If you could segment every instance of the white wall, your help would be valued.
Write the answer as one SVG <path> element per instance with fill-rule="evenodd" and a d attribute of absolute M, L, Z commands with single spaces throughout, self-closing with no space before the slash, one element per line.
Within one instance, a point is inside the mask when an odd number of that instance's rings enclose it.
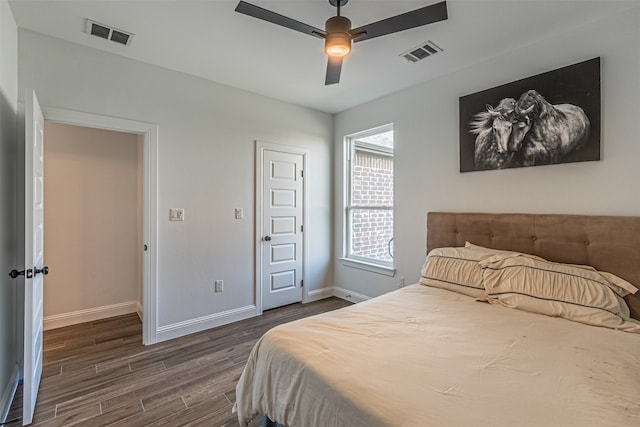
<path fill-rule="evenodd" d="M 398 276 L 405 276 L 407 284 L 417 282 L 425 254 L 426 211 L 465 211 L 640 215 L 640 169 L 637 164 L 640 157 L 640 48 L 640 7 L 549 38 L 543 38 L 531 46 L 492 58 L 438 79 L 338 114 L 335 119 L 335 171 L 342 170 L 342 139 L 345 135 L 390 122 L 394 122 L 395 140 L 395 261 Z M 602 120 L 602 161 L 459 174 L 458 139 L 458 97 L 592 58 L 601 56 Z M 398 280 L 343 266 L 337 261 L 335 269 L 334 286 L 369 296 L 375 296 L 397 287 Z M 338 177 L 335 188 L 335 250 L 337 255 L 342 254 L 342 180 Z M 429 67 L 427 62 L 416 66 Z"/>
<path fill-rule="evenodd" d="M 332 117 L 327 114 L 288 104 L 208 81 L 27 31 L 19 30 L 19 88 L 35 88 L 42 105 L 159 124 L 158 267 L 158 324 L 160 329 L 180 332 L 182 327 L 206 327 L 211 319 L 222 320 L 217 316 L 236 312 L 254 304 L 254 139 L 303 147 L 309 151 L 309 166 L 305 174 L 310 192 L 309 223 L 304 227 L 308 241 L 306 292 L 331 286 L 331 207 Z M 184 208 L 186 221 L 169 222 L 169 208 Z M 213 293 L 213 282 L 216 278 L 225 280 L 225 292 Z M 244 209 L 244 220 L 234 220 L 235 207 Z"/>
<path fill-rule="evenodd" d="M 1 0 L 0 5 L 0 422 L 4 420 L 9 407 L 18 375 L 16 343 L 16 306 L 17 286 L 22 285 L 23 279 L 12 280 L 8 275 L 9 271 L 15 268 L 19 269 L 16 240 L 16 169 L 17 157 L 16 134 L 17 98 L 18 81 L 17 74 L 17 27 L 7 1 Z"/>
<path fill-rule="evenodd" d="M 143 248 L 139 243 L 139 213 L 142 204 L 141 185 L 138 175 L 143 160 L 139 156 L 139 135 L 84 127 L 45 121 L 45 147 L 44 151 L 45 173 L 44 257 L 51 268 L 44 285 L 44 317 L 45 329 L 64 326 L 136 311 L 139 286 L 139 274 L 142 269 L 140 257 Z"/>

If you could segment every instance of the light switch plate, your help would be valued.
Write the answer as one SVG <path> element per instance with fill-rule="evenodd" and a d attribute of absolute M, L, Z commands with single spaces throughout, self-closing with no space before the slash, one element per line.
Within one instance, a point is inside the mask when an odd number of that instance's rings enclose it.
<path fill-rule="evenodd" d="M 243 219 L 243 208 L 235 208 L 235 219 Z"/>
<path fill-rule="evenodd" d="M 170 211 L 170 221 L 184 221 L 184 209 L 178 208 L 171 208 Z"/>

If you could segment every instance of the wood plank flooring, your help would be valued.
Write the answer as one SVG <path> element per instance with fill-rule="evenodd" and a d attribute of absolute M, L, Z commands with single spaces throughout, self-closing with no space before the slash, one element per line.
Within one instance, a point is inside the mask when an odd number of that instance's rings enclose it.
<path fill-rule="evenodd" d="M 304 305 L 296 304 L 268 311 L 260 316 L 151 346 L 142 346 L 141 322 L 136 314 L 127 315 L 51 330 L 44 332 L 44 360 L 43 373 L 34 417 L 33 426 L 146 426 L 177 426 L 238 427 L 237 419 L 231 410 L 235 397 L 235 386 L 253 346 L 260 336 L 275 325 L 351 305 L 346 301 L 334 297 Z M 22 396 L 20 386 L 7 419 L 22 418 Z M 13 426 L 21 425 L 21 421 L 6 425 Z"/>

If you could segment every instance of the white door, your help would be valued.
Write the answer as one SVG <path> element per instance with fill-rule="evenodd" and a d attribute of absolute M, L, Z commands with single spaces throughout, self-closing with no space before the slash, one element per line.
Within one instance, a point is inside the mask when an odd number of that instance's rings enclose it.
<path fill-rule="evenodd" d="M 303 155 L 273 150 L 263 150 L 262 225 L 261 271 L 262 305 L 264 310 L 302 301 L 303 243 Z"/>
<path fill-rule="evenodd" d="M 48 268 L 43 265 L 43 152 L 44 118 L 34 91 L 28 89 L 25 96 L 25 259 L 24 264 L 25 274 L 24 342 L 23 415 L 23 425 L 31 424 L 33 416 L 42 370 L 43 344 L 43 275 L 47 274 Z"/>

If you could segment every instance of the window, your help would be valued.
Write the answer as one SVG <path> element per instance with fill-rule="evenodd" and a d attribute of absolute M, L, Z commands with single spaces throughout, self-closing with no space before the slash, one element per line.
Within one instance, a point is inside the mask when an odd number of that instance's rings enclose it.
<path fill-rule="evenodd" d="M 347 157 L 345 175 L 345 260 L 381 267 L 392 271 L 393 264 L 393 125 L 387 125 L 382 127 L 348 136 L 346 140 Z"/>

